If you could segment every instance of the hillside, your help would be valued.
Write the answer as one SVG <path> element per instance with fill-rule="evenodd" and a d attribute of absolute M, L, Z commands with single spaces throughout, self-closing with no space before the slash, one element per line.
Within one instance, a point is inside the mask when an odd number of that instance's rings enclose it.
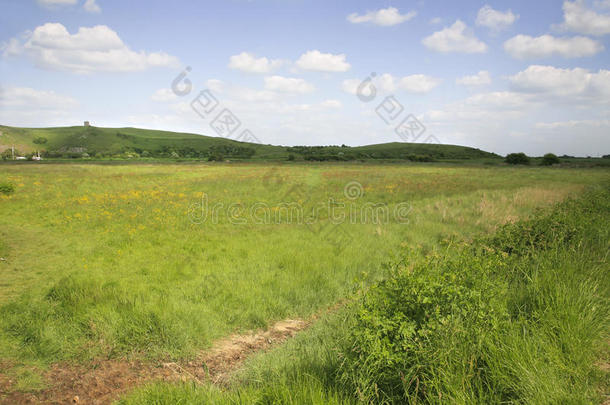
<path fill-rule="evenodd" d="M 438 144 L 390 143 L 355 147 L 341 146 L 306 146 L 286 147 L 234 141 L 226 138 L 212 137 L 197 134 L 132 128 L 107 128 L 78 126 L 49 128 L 23 128 L 0 126 L 0 151 L 6 153 L 14 145 L 21 155 L 40 151 L 48 158 L 77 158 L 87 156 L 98 158 L 115 157 L 170 157 L 177 158 L 282 160 L 289 159 L 322 161 L 327 160 L 341 160 L 397 159 L 419 161 L 492 158 L 498 155 L 468 147 Z"/>

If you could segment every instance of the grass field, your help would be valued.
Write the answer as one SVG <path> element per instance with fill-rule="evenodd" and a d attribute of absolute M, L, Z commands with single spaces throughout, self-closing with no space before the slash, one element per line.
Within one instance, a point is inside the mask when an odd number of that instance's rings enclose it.
<path fill-rule="evenodd" d="M 0 357 L 6 373 L 16 377 L 18 389 L 32 390 L 46 385 L 38 376 L 47 367 L 61 361 L 85 364 L 97 358 L 187 359 L 232 332 L 264 327 L 278 319 L 306 318 L 352 294 L 354 290 L 388 276 L 387 264 L 409 252 L 421 258 L 459 241 L 469 243 L 481 235 L 493 234 L 500 225 L 532 216 L 537 208 L 549 206 L 594 185 L 608 183 L 610 173 L 604 169 L 518 168 L 438 165 L 286 164 L 241 164 L 77 165 L 0 165 L 0 178 L 17 186 L 13 195 L 0 195 L 0 272 Z M 341 328 L 318 326 L 294 344 L 313 352 L 307 357 L 313 366 L 333 368 L 318 359 L 326 348 L 315 343 Z M 327 209 L 320 209 L 314 220 L 307 224 L 285 206 L 292 202 L 307 211 L 318 205 L 352 209 L 360 220 L 340 220 Z M 319 395 L 319 402 L 350 398 L 317 382 L 299 385 L 305 397 Z M 147 403 L 155 395 L 185 395 L 182 388 L 159 386 L 130 399 Z M 284 361 L 281 353 L 259 360 L 260 364 Z M 187 395 L 191 399 L 216 393 L 198 389 Z M 381 210 L 381 220 L 374 219 L 371 203 Z M 364 392 L 370 384 L 351 381 Z M 290 392 L 297 380 L 284 381 Z M 341 314 L 323 322 L 341 322 Z"/>

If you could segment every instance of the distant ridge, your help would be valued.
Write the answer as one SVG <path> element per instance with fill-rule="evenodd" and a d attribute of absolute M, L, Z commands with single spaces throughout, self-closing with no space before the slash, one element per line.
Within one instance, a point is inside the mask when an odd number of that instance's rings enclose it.
<path fill-rule="evenodd" d="M 399 159 L 420 161 L 439 160 L 493 158 L 498 155 L 470 147 L 451 145 L 419 143 L 401 143 L 397 142 L 354 147 L 340 146 L 305 146 L 287 147 L 235 141 L 227 138 L 205 136 L 196 134 L 134 128 L 106 128 L 91 126 L 56 127 L 50 128 L 27 128 L 0 126 L 0 153 L 13 146 L 21 153 L 25 154 L 40 151 L 47 157 L 100 157 L 145 157 L 196 158 L 213 160 L 226 159 L 271 160 L 346 160 Z"/>

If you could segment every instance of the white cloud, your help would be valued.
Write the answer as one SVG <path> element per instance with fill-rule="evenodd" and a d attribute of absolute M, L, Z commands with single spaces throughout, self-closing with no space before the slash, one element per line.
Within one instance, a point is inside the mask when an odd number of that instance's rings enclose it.
<path fill-rule="evenodd" d="M 488 5 L 484 5 L 478 12 L 476 20 L 476 26 L 484 26 L 494 31 L 499 31 L 507 28 L 513 24 L 519 17 L 519 15 L 514 15 L 510 9 L 504 12 L 499 11 L 494 9 Z"/>
<path fill-rule="evenodd" d="M 228 66 L 229 68 L 251 73 L 268 73 L 280 67 L 283 63 L 281 60 L 271 60 L 265 57 L 256 58 L 254 54 L 246 52 L 239 53 L 241 54 L 231 56 Z"/>
<path fill-rule="evenodd" d="M 601 14 L 587 8 L 583 0 L 576 0 L 572 2 L 568 1 L 563 2 L 564 22 L 558 27 L 561 29 L 588 35 L 600 36 L 610 34 L 610 15 L 606 14 Z M 608 5 L 608 0 L 600 3 L 601 6 Z"/>
<path fill-rule="evenodd" d="M 356 95 L 358 87 L 361 84 L 362 80 L 360 79 L 347 79 L 342 82 L 342 86 L 341 86 L 343 91 L 349 94 Z"/>
<path fill-rule="evenodd" d="M 596 7 L 604 9 L 610 8 L 610 0 L 596 0 L 594 3 Z"/>
<path fill-rule="evenodd" d="M 391 92 L 395 91 L 396 87 L 395 82 L 395 78 L 391 75 L 387 73 L 385 73 L 375 78 L 374 82 L 376 87 L 382 91 L 385 92 Z"/>
<path fill-rule="evenodd" d="M 346 54 L 340 54 L 322 53 L 317 50 L 311 50 L 301 55 L 296 62 L 296 66 L 304 70 L 327 72 L 345 72 L 349 70 L 351 66 L 346 60 Z"/>
<path fill-rule="evenodd" d="M 399 86 L 400 88 L 412 93 L 420 93 L 420 94 L 429 92 L 440 84 L 441 80 L 422 74 L 417 74 L 413 75 L 407 76 L 400 79 Z"/>
<path fill-rule="evenodd" d="M 610 120 L 606 119 L 607 120 L 570 120 L 566 121 L 544 122 L 535 123 L 535 127 L 541 129 L 549 129 L 574 128 L 583 126 L 592 127 L 598 127 L 596 128 L 605 127 L 610 128 Z"/>
<path fill-rule="evenodd" d="M 504 47 L 505 51 L 515 58 L 521 59 L 536 58 L 543 58 L 558 55 L 567 58 L 574 58 L 591 56 L 601 52 L 604 48 L 602 44 L 596 41 L 586 37 L 578 36 L 570 38 L 559 38 L 548 35 L 544 35 L 537 37 L 533 37 L 526 35 L 518 35 L 504 42 Z"/>
<path fill-rule="evenodd" d="M 47 23 L 35 28 L 33 32 L 26 34 L 26 39 L 22 42 L 18 40 L 12 39 L 9 47 L 4 48 L 3 56 L 23 54 L 32 59 L 37 66 L 47 69 L 69 71 L 77 73 L 89 73 L 99 71 L 114 72 L 141 71 L 153 67 L 174 67 L 179 65 L 178 59 L 163 52 L 156 52 L 134 51 L 124 44 L 116 32 L 104 25 L 100 25 L 92 27 L 80 27 L 77 33 L 71 35 L 61 23 Z"/>
<path fill-rule="evenodd" d="M 376 76 L 372 80 L 372 84 L 378 92 L 389 93 L 394 92 L 397 88 L 412 93 L 417 93 L 421 94 L 429 92 L 440 84 L 442 80 L 422 74 L 417 74 L 406 76 L 401 78 L 397 78 L 388 73 Z M 343 91 L 349 94 L 356 94 L 358 88 L 363 81 L 360 79 L 347 79 L 342 82 L 342 87 Z M 368 93 L 368 86 L 363 90 Z"/>
<path fill-rule="evenodd" d="M 50 108 L 65 107 L 69 108 L 78 105 L 77 101 L 71 97 L 60 95 L 52 91 L 37 90 L 27 87 L 9 87 L 5 89 L 0 88 L 0 105 L 7 108 L 11 108 L 15 107 L 32 109 L 41 108 L 47 109 Z"/>
<path fill-rule="evenodd" d="M 480 86 L 487 85 L 491 84 L 491 77 L 488 71 L 483 70 L 474 75 L 465 76 L 460 78 L 456 79 L 456 84 L 467 86 Z"/>
<path fill-rule="evenodd" d="M 401 14 L 397 8 L 389 7 L 388 8 L 375 11 L 370 11 L 362 15 L 355 13 L 348 15 L 347 20 L 352 23 L 372 23 L 381 26 L 393 26 L 410 20 L 418 14 L 414 11 L 410 11 L 405 14 Z"/>
<path fill-rule="evenodd" d="M 267 77 L 264 79 L 265 83 L 265 89 L 267 90 L 280 92 L 287 93 L 306 93 L 311 92 L 315 89 L 311 84 L 300 78 L 291 78 L 275 75 L 273 76 Z"/>
<path fill-rule="evenodd" d="M 84 10 L 91 13 L 99 13 L 101 12 L 101 8 L 99 6 L 96 2 L 96 0 L 86 0 L 83 6 Z"/>
<path fill-rule="evenodd" d="M 438 31 L 423 39 L 422 43 L 428 48 L 439 52 L 482 53 L 487 51 L 487 45 L 475 37 L 471 31 L 461 20 L 457 20 L 451 27 L 447 27 L 440 31 Z"/>
<path fill-rule="evenodd" d="M 175 93 L 170 89 L 166 88 L 161 88 L 163 89 L 159 89 L 151 96 L 151 100 L 158 102 L 168 102 L 177 99 L 177 97 Z"/>
<path fill-rule="evenodd" d="M 0 120 L 4 125 L 25 126 L 37 127 L 44 126 L 74 125 L 82 121 L 74 116 L 75 109 L 79 106 L 78 101 L 71 97 L 59 94 L 53 91 L 47 90 L 38 90 L 27 87 L 8 87 L 6 88 L 0 88 Z"/>
<path fill-rule="evenodd" d="M 509 78 L 512 88 L 521 92 L 534 94 L 541 96 L 550 101 L 560 98 L 569 100 L 570 102 L 579 101 L 586 101 L 594 103 L 607 103 L 610 99 L 610 70 L 599 70 L 596 74 L 582 68 L 564 69 L 549 66 L 533 65 Z"/>
<path fill-rule="evenodd" d="M 322 102 L 320 105 L 325 108 L 340 108 L 342 107 L 342 103 L 338 100 L 333 99 L 329 99 Z"/>
<path fill-rule="evenodd" d="M 216 79 L 210 79 L 206 81 L 206 86 L 211 90 L 218 93 L 222 92 L 224 89 L 224 82 L 220 80 Z"/>
<path fill-rule="evenodd" d="M 74 5 L 76 4 L 78 0 L 37 0 L 37 3 L 43 6 L 47 7 L 62 6 L 70 5 Z"/>

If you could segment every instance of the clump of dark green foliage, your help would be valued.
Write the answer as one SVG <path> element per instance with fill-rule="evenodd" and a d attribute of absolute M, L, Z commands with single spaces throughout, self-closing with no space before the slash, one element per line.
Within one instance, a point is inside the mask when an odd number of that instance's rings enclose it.
<path fill-rule="evenodd" d="M 33 140 L 33 143 L 38 144 L 46 144 L 48 140 L 44 137 L 38 137 Z"/>
<path fill-rule="evenodd" d="M 12 183 L 4 182 L 0 182 L 0 193 L 5 195 L 9 195 L 15 192 L 15 187 Z"/>
<path fill-rule="evenodd" d="M 370 289 L 356 306 L 353 325 L 348 338 L 351 343 L 339 375 L 343 383 L 351 388 L 359 400 L 370 403 L 559 403 L 595 402 L 599 400 L 595 385 L 596 359 L 610 328 L 608 303 L 610 282 L 604 260 L 609 238 L 610 191 L 593 191 L 583 199 L 566 201 L 549 214 L 505 226 L 492 237 L 482 239 L 471 245 L 454 248 L 451 255 L 431 255 L 423 262 L 402 261 L 394 265 L 388 279 Z"/>
<path fill-rule="evenodd" d="M 543 156 L 541 163 L 541 165 L 546 166 L 550 166 L 555 164 L 559 164 L 560 162 L 559 158 L 554 154 L 550 153 L 548 153 Z"/>
<path fill-rule="evenodd" d="M 519 164 L 524 165 L 529 165 L 530 163 L 530 159 L 525 153 L 519 152 L 521 153 L 512 153 L 507 155 L 505 159 L 506 163 L 515 165 Z"/>

